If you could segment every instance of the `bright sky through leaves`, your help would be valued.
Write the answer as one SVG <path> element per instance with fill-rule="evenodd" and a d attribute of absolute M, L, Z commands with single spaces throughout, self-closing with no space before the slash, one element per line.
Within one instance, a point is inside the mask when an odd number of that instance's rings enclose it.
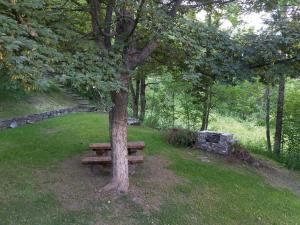
<path fill-rule="evenodd" d="M 245 27 L 246 28 L 253 28 L 254 31 L 257 32 L 262 29 L 266 28 L 267 26 L 264 22 L 264 20 L 269 18 L 270 16 L 268 13 L 264 12 L 256 13 L 252 12 L 250 13 L 245 13 L 240 16 L 239 19 L 243 22 L 241 26 Z M 232 25 L 230 21 L 226 19 L 222 19 L 221 26 L 222 29 L 228 29 L 232 28 Z M 196 17 L 197 17 L 198 20 L 203 21 L 205 20 L 206 12 L 203 10 L 198 13 Z"/>

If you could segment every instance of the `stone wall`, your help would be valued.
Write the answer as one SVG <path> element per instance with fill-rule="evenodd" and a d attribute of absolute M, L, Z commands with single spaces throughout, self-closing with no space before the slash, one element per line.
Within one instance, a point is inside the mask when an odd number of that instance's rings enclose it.
<path fill-rule="evenodd" d="M 200 131 L 196 133 L 196 148 L 219 154 L 226 155 L 230 154 L 234 149 L 234 145 L 237 141 L 233 138 L 233 134 L 226 133 L 222 133 L 210 131 Z"/>
<path fill-rule="evenodd" d="M 4 120 L 0 121 L 0 130 L 2 129 L 11 128 L 15 128 L 21 126 L 25 124 L 30 124 L 46 119 L 56 117 L 70 113 L 80 111 L 80 108 L 78 107 L 74 107 L 72 108 L 68 108 L 56 110 L 53 111 L 36 114 L 29 115 L 24 117 L 20 117 L 7 120 Z"/>
<path fill-rule="evenodd" d="M 127 120 L 127 124 L 130 125 L 136 126 L 140 125 L 140 123 L 139 119 L 134 118 L 130 118 L 130 116 Z"/>

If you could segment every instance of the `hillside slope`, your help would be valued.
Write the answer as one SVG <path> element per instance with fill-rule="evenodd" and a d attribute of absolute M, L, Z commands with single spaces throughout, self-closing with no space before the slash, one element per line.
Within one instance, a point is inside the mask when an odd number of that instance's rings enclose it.
<path fill-rule="evenodd" d="M 131 169 L 131 185 L 129 194 L 120 198 L 99 191 L 110 179 L 109 168 L 96 167 L 92 170 L 87 166 L 80 165 L 80 157 L 91 153 L 87 149 L 88 143 L 108 141 L 108 125 L 107 116 L 93 113 L 78 113 L 48 120 L 16 129 L 6 130 L 0 133 L 0 225 L 21 224 L 39 225 L 70 224 L 111 224 L 154 224 L 158 225 L 167 224 L 187 224 L 191 225 L 206 224 L 299 224 L 300 218 L 300 197 L 287 189 L 274 187 L 255 169 L 239 163 L 231 163 L 221 158 L 202 153 L 198 150 L 178 149 L 167 144 L 159 131 L 143 127 L 129 127 L 129 140 L 143 140 L 147 144 L 144 152 L 146 160 L 143 164 Z"/>
<path fill-rule="evenodd" d="M 25 96 L 0 98 L 0 120 L 9 119 L 16 117 L 28 115 L 32 114 L 37 113 L 45 112 L 60 109 L 67 108 L 76 106 L 77 104 L 73 99 L 64 93 L 59 91 L 50 91 L 52 92 L 42 93 L 40 92 L 36 93 L 32 93 Z"/>

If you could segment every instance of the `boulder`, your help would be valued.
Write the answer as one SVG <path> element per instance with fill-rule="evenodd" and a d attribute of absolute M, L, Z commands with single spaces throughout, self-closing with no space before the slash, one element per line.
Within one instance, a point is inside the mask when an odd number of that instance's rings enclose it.
<path fill-rule="evenodd" d="M 140 121 L 138 119 L 134 118 L 128 118 L 127 123 L 129 125 L 135 125 L 136 126 L 140 125 Z"/>
<path fill-rule="evenodd" d="M 234 149 L 234 145 L 237 141 L 233 138 L 233 134 L 219 132 L 209 131 L 200 131 L 196 133 L 196 145 L 195 143 L 196 148 L 223 155 L 229 155 Z"/>
<path fill-rule="evenodd" d="M 9 126 L 11 128 L 17 128 L 18 127 L 18 123 L 16 121 L 12 121 Z"/>

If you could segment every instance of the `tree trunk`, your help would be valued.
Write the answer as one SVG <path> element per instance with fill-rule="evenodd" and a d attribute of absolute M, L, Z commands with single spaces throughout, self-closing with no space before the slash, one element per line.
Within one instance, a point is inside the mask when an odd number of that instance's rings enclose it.
<path fill-rule="evenodd" d="M 108 51 L 109 50 L 111 49 L 111 39 L 110 35 L 112 23 L 112 17 L 113 11 L 115 0 L 109 0 L 108 4 L 107 4 L 105 17 L 104 22 L 104 33 L 105 31 L 104 40 L 104 45 Z"/>
<path fill-rule="evenodd" d="M 92 24 L 92 30 L 95 40 L 98 41 L 100 40 L 100 21 L 99 17 L 100 9 L 100 4 L 98 0 L 88 0 L 88 2 L 90 5 L 90 12 Z"/>
<path fill-rule="evenodd" d="M 113 120 L 113 116 L 114 112 L 113 114 L 113 108 L 111 108 L 109 112 L 109 136 L 111 144 L 112 144 L 112 134 Z M 112 97 L 111 97 L 112 99 L 114 98 Z"/>
<path fill-rule="evenodd" d="M 146 85 L 145 80 L 146 80 L 145 76 L 142 76 L 140 80 L 140 115 L 139 119 L 142 123 L 144 121 L 146 109 L 146 94 L 145 96 L 146 89 Z"/>
<path fill-rule="evenodd" d="M 270 84 L 266 84 L 265 95 L 265 116 L 266 134 L 267 144 L 267 148 L 269 152 L 272 152 L 271 138 L 270 131 Z"/>
<path fill-rule="evenodd" d="M 281 147 L 282 130 L 282 126 L 284 109 L 284 103 L 285 85 L 285 79 L 284 75 L 281 75 L 280 78 L 279 83 L 278 96 L 277 105 L 276 124 L 275 133 L 274 150 L 275 156 L 279 158 L 280 157 Z"/>
<path fill-rule="evenodd" d="M 201 130 L 206 130 L 208 126 L 209 113 L 210 107 L 210 103 L 211 105 L 210 100 L 211 102 L 210 97 L 210 88 L 207 90 L 206 90 L 204 102 L 203 107 L 202 119 Z"/>
<path fill-rule="evenodd" d="M 175 94 L 173 90 L 172 95 L 172 105 L 173 103 L 172 108 L 172 127 L 175 128 Z"/>
<path fill-rule="evenodd" d="M 136 86 L 135 90 L 132 82 L 131 80 L 129 84 L 132 98 L 132 103 L 133 117 L 138 119 L 139 113 L 139 106 L 140 90 L 140 79 L 137 78 L 136 81 Z"/>
<path fill-rule="evenodd" d="M 208 128 L 209 118 L 211 106 L 211 99 L 212 95 L 211 91 L 211 87 L 209 87 L 208 101 L 206 114 L 205 123 L 205 130 L 209 129 Z"/>
<path fill-rule="evenodd" d="M 128 95 L 128 91 L 122 89 L 118 92 L 113 93 L 112 99 L 114 104 L 112 110 L 111 133 L 112 141 L 111 139 L 112 147 L 113 174 L 112 182 L 111 186 L 119 193 L 124 193 L 128 192 L 129 185 L 128 168 L 128 162 L 127 153 L 128 155 L 127 146 L 127 113 Z M 128 88 L 128 74 L 122 75 L 122 79 L 123 87 Z"/>
<path fill-rule="evenodd" d="M 186 112 L 187 118 L 187 127 L 189 131 L 190 129 L 190 110 L 189 106 L 186 106 L 186 110 L 185 108 Z"/>
<path fill-rule="evenodd" d="M 206 105 L 206 101 L 205 100 L 204 107 L 203 111 L 202 116 L 201 131 L 205 130 L 205 126 L 206 114 L 206 109 L 207 109 Z"/>

